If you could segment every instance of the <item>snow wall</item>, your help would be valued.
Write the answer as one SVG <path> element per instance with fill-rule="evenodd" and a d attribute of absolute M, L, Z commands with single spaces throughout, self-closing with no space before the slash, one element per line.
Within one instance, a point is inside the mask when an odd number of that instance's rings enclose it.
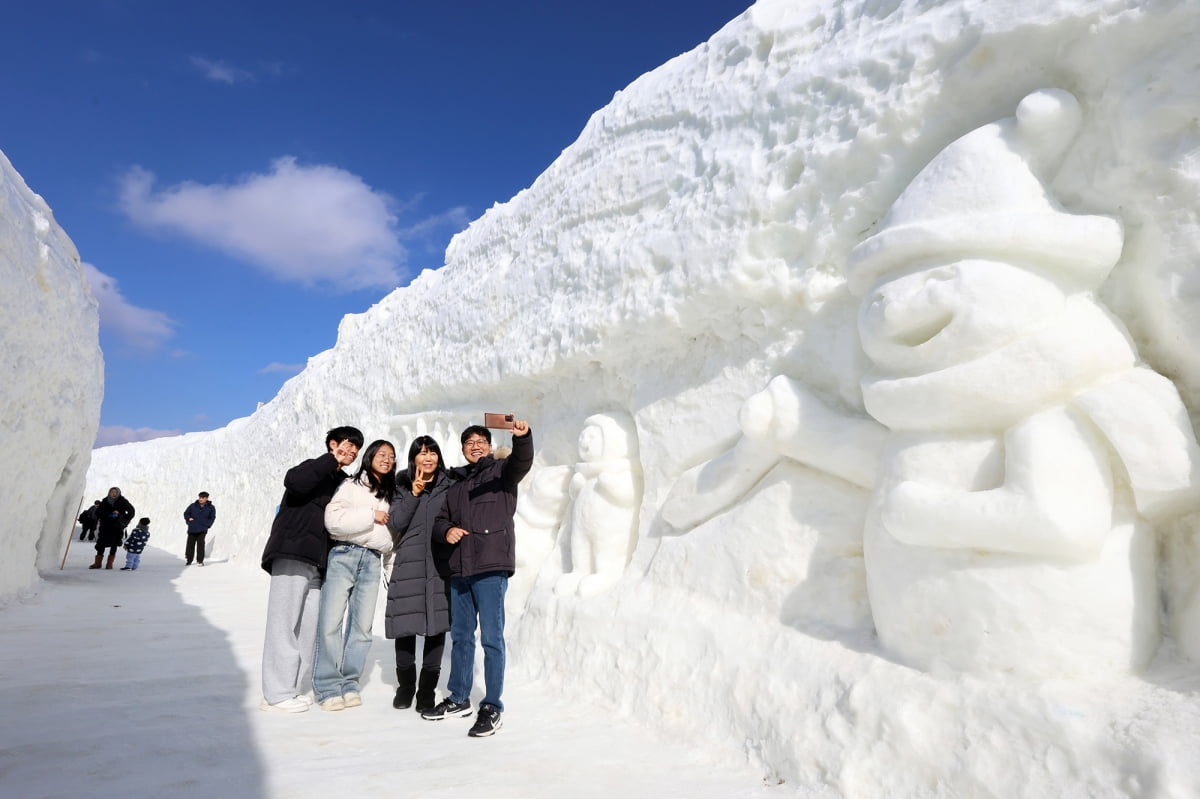
<path fill-rule="evenodd" d="M 449 244 L 445 264 L 341 323 L 336 347 L 318 355 L 264 407 L 221 430 L 96 450 L 88 477 L 88 497 L 116 484 L 156 526 L 155 544 L 183 551 L 182 509 L 204 489 L 218 507 L 214 554 L 255 569 L 288 466 L 320 452 L 325 429 L 348 423 L 405 447 L 414 434 L 433 433 L 458 464 L 457 431 L 487 411 L 512 411 L 531 421 L 538 457 L 518 507 L 519 570 L 510 587 L 510 659 L 529 673 L 763 768 L 765 777 L 823 796 L 1194 796 L 1200 789 L 1196 584 L 1196 440 L 1189 412 L 1200 400 L 1196 266 L 1200 245 L 1199 5 L 1183 0 L 860 0 L 760 1 L 698 48 L 643 76 L 617 95 L 529 188 L 490 210 Z"/>
<path fill-rule="evenodd" d="M 103 362 L 98 339 L 98 306 L 86 283 L 76 248 L 55 221 L 45 201 L 29 189 L 5 156 L 0 152 L 0 281 L 4 282 L 0 302 L 4 339 L 0 352 L 0 439 L 6 455 L 0 470 L 0 505 L 6 509 L 0 528 L 0 602 L 33 589 L 40 569 L 58 568 L 77 512 L 99 423 L 103 381 Z"/>

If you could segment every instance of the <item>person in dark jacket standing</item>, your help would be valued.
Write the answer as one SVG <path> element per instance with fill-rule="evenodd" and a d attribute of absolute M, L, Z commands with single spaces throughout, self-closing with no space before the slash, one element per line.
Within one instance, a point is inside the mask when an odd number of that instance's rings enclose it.
<path fill-rule="evenodd" d="M 81 525 L 80 541 L 85 540 L 85 537 L 90 540 L 95 540 L 95 531 L 97 527 L 99 519 L 97 514 L 100 509 L 101 500 L 96 500 L 92 506 L 84 510 L 77 519 Z"/>
<path fill-rule="evenodd" d="M 288 471 L 284 479 L 285 490 L 262 556 L 261 567 L 271 575 L 262 666 L 263 709 L 287 712 L 303 712 L 309 709 L 311 701 L 306 695 L 310 688 L 321 585 L 328 555 L 328 536 L 324 524 L 325 508 L 341 483 L 349 476 L 341 469 L 354 462 L 363 443 L 363 434 L 355 427 L 341 426 L 326 433 L 327 452 L 319 457 L 304 461 Z"/>
<path fill-rule="evenodd" d="M 104 568 L 111 570 L 117 549 L 123 544 L 125 529 L 136 513 L 131 503 L 122 495 L 120 487 L 112 487 L 96 512 L 98 520 L 98 529 L 95 560 L 89 569 L 100 569 L 104 550 L 108 548 L 109 552 Z"/>
<path fill-rule="evenodd" d="M 439 445 L 432 436 L 419 436 L 411 442 L 408 453 L 408 469 L 398 475 L 396 496 L 390 508 L 388 526 L 396 541 L 396 554 L 389 581 L 385 614 L 385 635 L 395 640 L 396 670 L 398 685 L 393 702 L 394 709 L 405 709 L 412 706 L 415 692 L 417 713 L 434 709 L 446 634 L 450 627 L 449 594 L 449 545 L 433 541 L 434 521 L 446 502 L 446 491 L 455 478 L 445 470 Z M 416 665 L 416 636 L 423 636 L 423 652 L 419 680 Z"/>
<path fill-rule="evenodd" d="M 208 492 L 202 491 L 198 493 L 198 499 L 189 505 L 183 515 L 187 525 L 187 541 L 185 553 L 186 565 L 191 565 L 194 558 L 201 567 L 204 563 L 205 551 L 205 540 L 207 533 L 214 523 L 216 516 L 215 506 L 210 502 Z"/>
<path fill-rule="evenodd" d="M 501 728 L 502 700 L 505 663 L 504 602 L 508 579 L 515 571 L 515 541 L 513 521 L 517 500 L 517 485 L 530 469 L 533 461 L 533 439 L 528 423 L 522 420 L 512 421 L 513 453 L 499 461 L 492 456 L 491 433 L 486 427 L 470 426 L 461 434 L 462 451 L 469 464 L 455 471 L 462 480 L 448 490 L 446 504 L 434 522 L 434 540 L 454 546 L 451 556 L 451 672 L 448 684 L 449 696 L 421 717 L 432 720 L 471 715 L 470 693 L 472 687 L 477 620 L 484 654 L 485 692 L 476 721 L 468 733 L 472 737 L 488 737 Z"/>

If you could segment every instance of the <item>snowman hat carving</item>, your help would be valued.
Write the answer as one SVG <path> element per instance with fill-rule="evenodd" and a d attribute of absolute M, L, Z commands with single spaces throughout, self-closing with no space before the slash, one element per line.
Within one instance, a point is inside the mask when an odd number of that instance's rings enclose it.
<path fill-rule="evenodd" d="M 1061 89 L 1043 89 L 1027 95 L 1018 105 L 1015 116 L 977 128 L 950 144 L 923 168 L 894 203 L 876 233 L 851 250 L 847 263 L 848 288 L 860 297 L 889 272 L 909 267 L 916 261 L 939 257 L 980 257 L 1036 265 L 1092 287 L 1102 282 L 1119 258 L 1123 242 L 1121 223 L 1113 217 L 1067 213 L 1048 193 L 1038 174 L 1055 165 L 1080 128 L 1082 116 L 1076 97 Z"/>

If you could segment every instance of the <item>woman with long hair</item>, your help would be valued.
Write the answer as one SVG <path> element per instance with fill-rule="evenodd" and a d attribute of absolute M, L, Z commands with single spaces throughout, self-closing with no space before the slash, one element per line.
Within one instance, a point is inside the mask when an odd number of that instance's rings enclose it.
<path fill-rule="evenodd" d="M 317 703 L 325 710 L 339 710 L 362 705 L 359 684 L 372 640 L 371 633 L 382 570 L 381 560 L 393 550 L 392 536 L 387 527 L 390 506 L 395 494 L 395 449 L 389 441 L 375 440 L 364 451 L 359 469 L 352 479 L 343 482 L 325 508 L 325 525 L 331 539 L 324 583 L 321 590 L 313 668 L 313 687 Z"/>
<path fill-rule="evenodd" d="M 433 708 L 447 632 L 450 626 L 449 593 L 449 546 L 432 541 L 433 522 L 446 500 L 446 490 L 455 478 L 446 469 L 438 442 L 430 436 L 419 436 L 412 441 L 408 454 L 408 469 L 397 476 L 397 488 L 388 523 L 397 543 L 396 555 L 389 582 L 385 612 L 385 635 L 395 640 L 396 665 L 398 685 L 393 705 L 397 710 L 412 707 L 415 691 L 416 711 L 422 712 Z M 423 653 L 419 679 L 416 666 L 416 636 L 423 636 Z"/>

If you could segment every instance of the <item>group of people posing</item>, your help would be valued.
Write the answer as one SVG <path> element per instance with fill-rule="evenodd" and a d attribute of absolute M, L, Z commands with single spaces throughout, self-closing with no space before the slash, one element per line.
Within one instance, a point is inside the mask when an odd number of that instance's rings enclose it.
<path fill-rule="evenodd" d="M 359 469 L 352 477 L 342 470 L 354 462 L 365 439 L 356 427 L 337 427 L 326 434 L 326 453 L 291 468 L 284 477 L 284 494 L 263 554 L 262 567 L 271 575 L 263 658 L 263 710 L 306 712 L 314 702 L 324 710 L 337 711 L 362 705 L 360 687 L 369 649 L 379 585 L 386 573 L 385 635 L 395 642 L 397 687 L 392 705 L 399 710 L 414 707 L 428 721 L 470 716 L 477 627 L 484 652 L 484 692 L 470 737 L 487 737 L 502 727 L 505 657 L 505 593 L 515 566 L 514 518 L 518 484 L 533 465 L 533 442 L 528 423 L 514 419 L 512 452 L 504 458 L 494 458 L 490 429 L 470 425 L 460 435 L 465 467 L 447 468 L 436 439 L 420 435 L 409 444 L 406 467 L 397 473 L 397 449 L 387 440 L 374 440 L 363 452 Z M 444 700 L 436 700 L 447 631 L 451 637 L 450 675 Z M 418 670 L 417 637 L 424 639 Z"/>

